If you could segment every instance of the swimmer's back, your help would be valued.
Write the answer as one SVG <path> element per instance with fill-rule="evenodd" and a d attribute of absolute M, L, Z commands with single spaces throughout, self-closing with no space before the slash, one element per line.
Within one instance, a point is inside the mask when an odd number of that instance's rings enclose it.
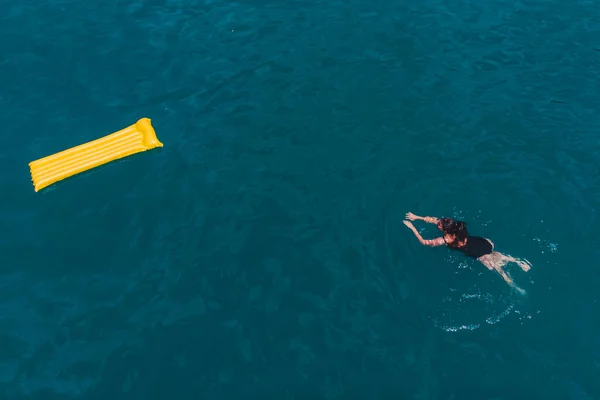
<path fill-rule="evenodd" d="M 465 255 L 476 259 L 484 255 L 492 253 L 493 247 L 491 243 L 486 239 L 482 237 L 469 235 L 467 239 L 467 243 L 461 247 L 454 247 L 453 249 L 463 253 Z"/>

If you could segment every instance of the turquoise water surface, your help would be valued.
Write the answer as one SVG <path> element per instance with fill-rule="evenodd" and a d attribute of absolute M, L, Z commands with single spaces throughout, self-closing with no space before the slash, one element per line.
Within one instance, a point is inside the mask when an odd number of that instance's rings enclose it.
<path fill-rule="evenodd" d="M 600 6 L 594 1 L 358 1 L 140 1 L 8 0 L 0 3 L 0 121 L 0 186 L 3 199 L 0 290 L 0 399 L 56 400 L 319 399 L 600 399 L 600 332 L 597 212 L 600 135 Z M 143 117 L 150 117 L 164 148 L 133 156 L 34 193 L 28 162 L 116 131 Z M 533 263 L 529 273 L 509 264 L 508 272 L 527 293 L 521 296 L 484 267 L 444 248 L 423 248 L 402 223 L 405 213 L 464 218 L 472 233 L 493 239 L 498 250 Z M 438 235 L 431 226 L 415 223 L 427 239 Z"/>

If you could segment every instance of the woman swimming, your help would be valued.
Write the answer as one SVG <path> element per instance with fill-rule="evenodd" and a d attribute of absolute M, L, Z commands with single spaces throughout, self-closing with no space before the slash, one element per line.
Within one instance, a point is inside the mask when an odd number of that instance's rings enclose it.
<path fill-rule="evenodd" d="M 432 246 L 438 246 L 445 245 L 451 249 L 462 253 L 469 257 L 477 259 L 490 270 L 494 270 L 500 274 L 506 282 L 520 292 L 524 294 L 524 290 L 516 286 L 509 275 L 502 268 L 509 262 L 513 262 L 520 266 L 524 271 L 528 271 L 532 265 L 527 261 L 522 261 L 503 254 L 494 250 L 494 243 L 488 239 L 477 236 L 469 235 L 466 227 L 466 223 L 449 218 L 421 217 L 410 212 L 406 214 L 405 225 L 411 229 L 415 235 L 423 245 Z M 422 220 L 429 223 L 435 224 L 445 235 L 436 239 L 428 240 L 423 239 L 412 223 L 415 220 Z"/>

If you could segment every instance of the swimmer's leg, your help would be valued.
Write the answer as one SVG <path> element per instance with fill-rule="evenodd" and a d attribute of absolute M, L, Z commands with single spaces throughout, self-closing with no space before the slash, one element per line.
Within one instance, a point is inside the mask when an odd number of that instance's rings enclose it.
<path fill-rule="evenodd" d="M 531 266 L 531 263 L 527 260 L 521 260 L 514 258 L 515 257 L 505 255 L 501 253 L 497 254 L 501 257 L 505 264 L 509 262 L 513 262 L 517 264 L 522 270 L 526 272 L 530 270 Z"/>
<path fill-rule="evenodd" d="M 502 267 L 508 262 L 503 254 L 496 252 L 491 253 L 480 257 L 478 260 L 483 264 L 490 270 L 494 270 L 512 287 L 524 295 L 525 291 L 524 290 L 515 285 L 511 277 L 504 271 Z"/>

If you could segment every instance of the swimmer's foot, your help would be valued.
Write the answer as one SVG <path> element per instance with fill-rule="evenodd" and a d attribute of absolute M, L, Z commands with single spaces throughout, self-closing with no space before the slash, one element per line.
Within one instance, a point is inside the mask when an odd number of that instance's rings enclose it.
<path fill-rule="evenodd" d="M 523 261 L 519 261 L 521 260 L 515 262 L 520 266 L 522 270 L 526 272 L 530 270 L 531 268 L 531 262 L 530 264 L 527 260 Z"/>
<path fill-rule="evenodd" d="M 525 294 L 526 292 L 525 290 L 516 286 L 513 286 L 515 290 L 519 292 L 521 294 Z"/>

